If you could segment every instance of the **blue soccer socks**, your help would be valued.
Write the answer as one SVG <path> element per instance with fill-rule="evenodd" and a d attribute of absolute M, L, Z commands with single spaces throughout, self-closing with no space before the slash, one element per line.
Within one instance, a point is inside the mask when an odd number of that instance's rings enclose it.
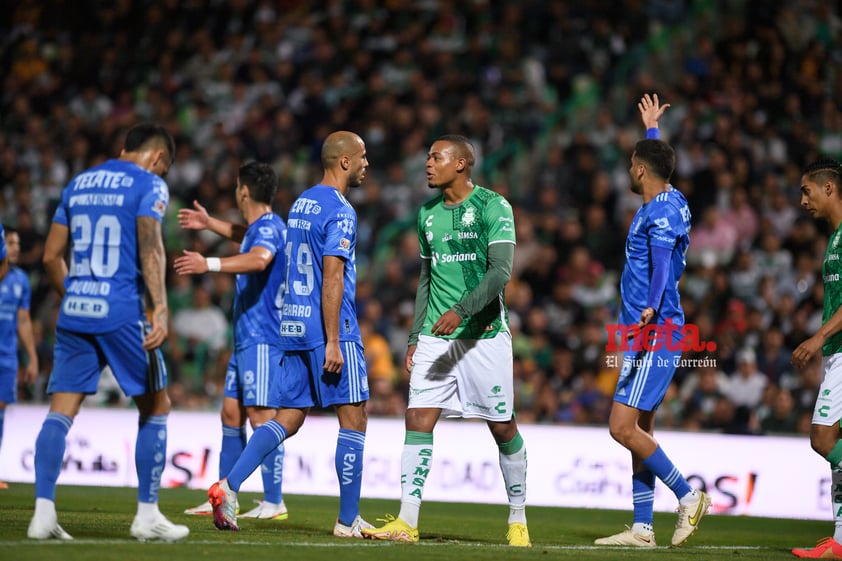
<path fill-rule="evenodd" d="M 57 480 L 60 473 L 66 446 L 66 437 L 73 421 L 70 417 L 57 413 L 48 413 L 36 440 L 35 451 L 35 467 L 36 483 L 35 488 L 36 498 L 43 498 L 54 502 Z"/>
<path fill-rule="evenodd" d="M 338 435 L 335 458 L 335 465 L 340 487 L 340 507 L 338 519 L 340 523 L 351 526 L 359 513 L 359 501 L 361 490 L 364 451 L 365 443 L 365 433 L 340 427 Z"/>
<path fill-rule="evenodd" d="M 167 415 L 139 416 L 139 425 L 135 449 L 135 462 L 138 478 L 138 501 L 142 503 L 157 503 L 161 484 L 161 480 L 166 460 L 167 436 Z"/>
<path fill-rule="evenodd" d="M 265 457 L 278 447 L 287 437 L 286 429 L 273 418 L 256 429 L 228 475 L 228 484 L 231 490 L 238 492 L 242 484 L 263 462 Z"/>
<path fill-rule="evenodd" d="M 653 521 L 653 517 L 656 476 L 651 470 L 646 470 L 633 474 L 632 478 L 633 506 L 633 520 L 634 524 L 646 524 L 651 532 Z"/>
<path fill-rule="evenodd" d="M 692 489 L 684 477 L 668 458 L 659 445 L 650 457 L 643 460 L 643 465 L 652 472 L 672 490 L 676 497 L 680 499 L 688 493 L 692 491 Z"/>
<path fill-rule="evenodd" d="M 222 437 L 219 461 L 219 480 L 227 477 L 231 469 L 246 447 L 247 435 L 245 426 L 237 427 L 222 424 Z"/>
<path fill-rule="evenodd" d="M 283 471 L 284 453 L 285 451 L 283 441 L 265 457 L 261 465 L 261 472 L 264 494 L 263 501 L 274 504 L 279 504 L 283 501 L 282 489 Z"/>

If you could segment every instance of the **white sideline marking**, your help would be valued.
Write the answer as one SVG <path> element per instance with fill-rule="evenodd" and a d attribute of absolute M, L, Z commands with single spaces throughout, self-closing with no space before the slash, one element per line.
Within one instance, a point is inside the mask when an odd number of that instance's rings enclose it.
<path fill-rule="evenodd" d="M 188 538 L 178 542 L 148 541 L 142 543 L 134 539 L 76 539 L 68 541 L 58 540 L 38 540 L 0 541 L 0 548 L 9 547 L 51 545 L 62 546 L 85 545 L 115 545 L 136 544 L 145 546 L 186 544 L 223 546 L 227 545 L 248 546 L 273 546 L 278 545 L 298 547 L 331 548 L 377 547 L 391 546 L 400 547 L 431 547 L 456 546 L 497 548 L 498 547 L 509 548 L 508 544 L 493 544 L 461 541 L 427 542 L 422 541 L 414 544 L 408 544 L 378 540 L 362 540 L 356 539 L 339 542 L 261 542 L 244 540 L 230 541 L 208 540 L 192 540 Z M 533 549 L 557 550 L 561 551 L 594 550 L 638 550 L 642 548 L 629 546 L 562 545 L 544 545 L 534 544 Z M 777 549 L 765 546 L 727 545 L 713 546 L 709 544 L 699 546 L 681 546 L 680 551 L 701 550 L 762 550 Z M 672 549 L 668 546 L 659 546 L 651 549 Z"/>

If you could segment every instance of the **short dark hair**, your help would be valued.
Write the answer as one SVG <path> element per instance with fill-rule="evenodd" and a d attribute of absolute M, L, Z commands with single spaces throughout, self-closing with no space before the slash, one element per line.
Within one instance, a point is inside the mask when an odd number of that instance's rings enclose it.
<path fill-rule="evenodd" d="M 463 135 L 449 134 L 438 137 L 435 142 L 444 141 L 455 145 L 458 150 L 458 157 L 465 158 L 468 167 L 472 167 L 475 163 L 475 150 L 473 145 L 469 139 Z"/>
<path fill-rule="evenodd" d="M 126 152 L 135 152 L 147 147 L 148 144 L 154 141 L 159 141 L 167 148 L 172 163 L 175 157 L 175 143 L 173 137 L 163 126 L 156 123 L 140 123 L 130 128 L 125 138 L 124 148 Z"/>
<path fill-rule="evenodd" d="M 804 168 L 803 173 L 810 180 L 818 184 L 829 182 L 833 183 L 838 187 L 842 187 L 842 166 L 835 160 L 828 158 L 822 158 L 810 164 Z"/>
<path fill-rule="evenodd" d="M 269 164 L 258 162 L 251 162 L 240 166 L 238 175 L 240 184 L 248 186 L 251 198 L 259 202 L 271 205 L 277 191 L 278 183 L 276 174 L 274 170 Z"/>
<path fill-rule="evenodd" d="M 660 178 L 669 181 L 675 169 L 676 161 L 676 156 L 672 147 L 667 143 L 661 140 L 655 139 L 644 139 L 637 142 L 634 149 L 636 159 L 647 165 L 651 172 Z"/>

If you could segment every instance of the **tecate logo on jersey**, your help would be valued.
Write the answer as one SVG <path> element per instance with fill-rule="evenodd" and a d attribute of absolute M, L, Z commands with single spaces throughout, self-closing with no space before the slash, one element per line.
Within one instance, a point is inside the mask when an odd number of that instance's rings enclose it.
<path fill-rule="evenodd" d="M 123 172 L 114 172 L 102 170 L 98 170 L 80 174 L 72 187 L 73 190 L 77 190 L 91 188 L 109 188 L 114 189 L 131 186 L 135 179 Z"/>
<path fill-rule="evenodd" d="M 321 207 L 316 200 L 304 198 L 300 198 L 294 202 L 294 203 L 290 209 L 289 213 L 314 214 L 319 214 L 321 211 Z"/>
<path fill-rule="evenodd" d="M 640 329 L 637 324 L 630 325 L 618 324 L 606 324 L 606 331 L 608 338 L 605 348 L 606 352 L 629 351 L 657 351 L 663 349 L 671 351 L 700 351 L 714 352 L 717 348 L 717 344 L 713 341 L 702 340 L 699 327 L 693 323 L 689 323 L 679 326 L 667 318 L 664 324 L 649 324 Z"/>

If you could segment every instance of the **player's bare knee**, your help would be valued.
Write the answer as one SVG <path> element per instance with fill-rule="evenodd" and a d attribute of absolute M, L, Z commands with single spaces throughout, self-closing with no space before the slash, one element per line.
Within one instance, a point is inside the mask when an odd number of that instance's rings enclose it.
<path fill-rule="evenodd" d="M 499 444 L 509 442 L 514 438 L 517 433 L 517 425 L 513 418 L 511 420 L 504 422 L 498 422 L 488 421 L 487 424 L 495 440 Z"/>
<path fill-rule="evenodd" d="M 405 427 L 407 431 L 418 432 L 432 432 L 436 424 L 440 414 L 440 410 L 424 408 L 410 408 L 406 410 L 405 419 Z"/>
<path fill-rule="evenodd" d="M 614 440 L 627 447 L 626 445 L 630 440 L 637 429 L 635 425 L 628 425 L 624 423 L 614 422 L 609 421 L 609 433 Z"/>
<path fill-rule="evenodd" d="M 838 441 L 839 440 L 832 437 L 829 438 L 825 435 L 821 433 L 816 433 L 811 433 L 810 442 L 812 449 L 818 454 L 823 457 L 827 457 Z"/>

